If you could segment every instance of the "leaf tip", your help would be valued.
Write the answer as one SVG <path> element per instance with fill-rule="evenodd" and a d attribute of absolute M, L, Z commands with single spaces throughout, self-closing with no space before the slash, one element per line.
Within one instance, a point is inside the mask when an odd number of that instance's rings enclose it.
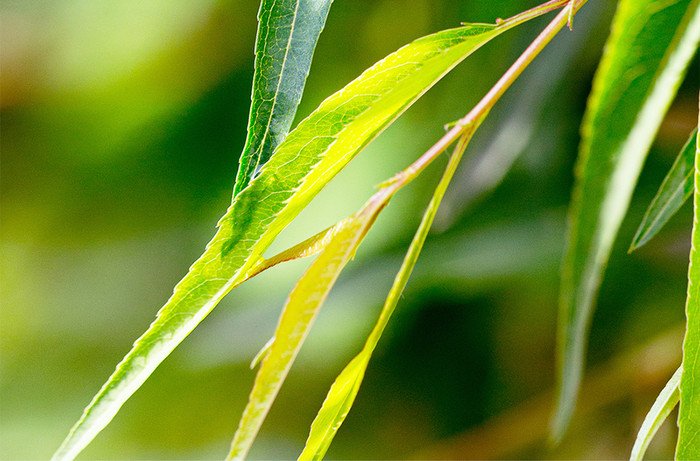
<path fill-rule="evenodd" d="M 640 227 L 631 242 L 630 246 L 627 251 L 627 254 L 630 254 L 645 245 L 652 237 L 656 235 L 656 232 L 647 232 L 649 231 L 644 229 L 645 223 L 641 223 Z"/>
<path fill-rule="evenodd" d="M 631 243 L 628 249 L 627 250 L 627 254 L 631 254 L 641 246 L 638 240 L 635 237 Z"/>
<path fill-rule="evenodd" d="M 576 403 L 580 380 L 580 375 L 576 376 L 576 371 L 568 370 L 560 370 L 560 375 L 553 413 L 550 420 L 547 444 L 550 448 L 554 448 L 560 444 L 566 434 L 573 416 L 576 407 Z"/>
<path fill-rule="evenodd" d="M 561 442 L 566 431 L 567 425 L 565 420 L 561 411 L 557 411 L 553 416 L 550 423 L 549 432 L 547 439 L 547 447 L 551 449 L 557 447 Z"/>
<path fill-rule="evenodd" d="M 258 352 L 251 361 L 250 366 L 250 370 L 255 369 L 258 364 L 262 361 L 263 357 L 267 355 L 270 351 L 275 341 L 276 337 L 272 336 L 266 343 Z"/>

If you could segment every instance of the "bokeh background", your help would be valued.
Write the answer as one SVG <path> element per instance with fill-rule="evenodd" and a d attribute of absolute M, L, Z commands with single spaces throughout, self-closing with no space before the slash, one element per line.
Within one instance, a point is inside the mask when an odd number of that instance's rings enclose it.
<path fill-rule="evenodd" d="M 244 139 L 250 96 L 258 0 L 121 0 L 3 0 L 0 4 L 1 162 L 0 459 L 47 459 L 137 337 L 146 329 L 174 286 L 203 249 L 228 204 Z M 616 2 L 591 0 L 574 20 L 574 31 L 564 30 L 502 99 L 475 138 L 449 192 L 407 290 L 370 366 L 356 404 L 329 451 L 328 459 L 611 459 L 627 457 L 642 417 L 680 361 L 691 209 L 686 205 L 657 238 L 631 256 L 625 252 L 646 207 L 697 119 L 698 61 L 694 63 L 652 149 L 608 268 L 592 328 L 588 368 L 578 412 L 562 445 L 551 449 L 546 442 L 554 378 L 554 342 L 559 268 L 581 115 Z M 220 459 L 224 457 L 255 376 L 247 364 L 272 334 L 283 301 L 309 261 L 297 261 L 275 269 L 234 290 L 161 366 L 84 453 L 81 459 Z M 335 287 L 254 445 L 251 459 L 290 459 L 301 451 L 311 422 L 336 374 L 359 350 L 376 317 L 446 159 L 445 155 L 411 186 L 399 192 Z M 467 112 L 548 21 L 541 18 L 499 37 L 453 71 L 358 157 L 280 237 L 271 251 L 296 243 L 357 210 L 379 183 L 410 163 L 442 135 L 444 126 Z M 531 0 L 336 0 L 318 47 L 297 121 L 377 60 L 414 38 L 464 22 L 491 22 L 537 4 Z M 663 427 L 649 451 L 650 459 L 672 457 L 676 431 L 672 421 Z"/>

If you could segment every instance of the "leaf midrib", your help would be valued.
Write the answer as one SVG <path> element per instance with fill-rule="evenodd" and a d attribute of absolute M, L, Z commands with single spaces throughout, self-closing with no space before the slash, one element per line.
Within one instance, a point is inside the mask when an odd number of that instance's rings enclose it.
<path fill-rule="evenodd" d="M 680 183 L 677 186 L 670 195 L 668 200 L 665 200 L 659 211 L 656 216 L 651 222 L 648 227 L 646 232 L 642 235 L 639 241 L 645 241 L 646 236 L 650 234 L 658 222 L 665 216 L 666 210 L 668 210 L 672 201 L 684 190 L 685 184 L 688 180 L 693 174 L 693 170 L 691 170 L 684 176 L 684 180 Z"/>
<path fill-rule="evenodd" d="M 299 5 L 302 0 L 298 0 L 296 4 L 290 33 L 286 44 L 284 57 L 282 61 L 281 69 L 274 95 L 272 105 L 263 137 L 260 143 L 261 151 L 257 157 L 255 167 L 251 170 L 253 175 L 259 167 L 263 152 L 262 151 L 265 145 L 265 141 L 269 138 L 270 130 L 270 123 L 273 118 L 278 99 L 279 91 L 283 78 L 285 74 L 286 66 L 290 48 L 290 44 L 293 38 L 298 18 Z M 269 42 L 267 39 L 270 33 L 270 28 L 268 27 L 266 39 L 266 49 Z M 248 182 L 254 178 L 247 178 Z"/>

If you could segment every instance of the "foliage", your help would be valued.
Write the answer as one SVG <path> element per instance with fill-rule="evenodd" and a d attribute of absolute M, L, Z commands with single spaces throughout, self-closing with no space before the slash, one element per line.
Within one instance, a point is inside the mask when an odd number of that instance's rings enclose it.
<path fill-rule="evenodd" d="M 353 406 L 380 340 L 418 262 L 443 200 L 450 204 L 448 186 L 470 141 L 503 94 L 563 27 L 579 28 L 578 11 L 586 12 L 586 0 L 553 0 L 494 24 L 471 23 L 423 36 L 388 55 L 327 99 L 289 131 L 301 100 L 315 50 L 333 0 L 261 0 L 248 131 L 231 202 L 207 248 L 175 288 L 173 294 L 85 410 L 52 459 L 73 459 L 109 424 L 126 401 L 150 378 L 159 366 L 230 291 L 280 263 L 317 255 L 289 294 L 273 336 L 253 362 L 261 364 L 232 443 L 229 459 L 245 459 L 327 297 L 384 210 L 391 210 L 396 193 L 415 180 L 452 145 L 457 143 L 405 256 L 376 323 L 361 350 L 336 377 L 311 427 L 301 459 L 322 459 Z M 557 349 L 557 401 L 550 438 L 560 442 L 571 420 L 582 383 L 587 343 L 596 296 L 645 159 L 700 41 L 700 0 L 619 0 L 609 37 L 595 77 L 583 124 L 562 274 Z M 446 127 L 446 133 L 415 162 L 383 183 L 360 210 L 310 238 L 271 257 L 266 256 L 289 224 L 307 218 L 302 214 L 321 191 L 362 150 L 459 63 L 501 34 L 556 9 L 557 15 L 467 115 Z M 683 363 L 654 404 L 637 437 L 631 458 L 642 459 L 649 442 L 679 400 L 678 460 L 700 457 L 697 444 L 700 370 L 695 364 L 700 350 L 698 231 L 698 139 L 694 130 L 649 207 L 631 246 L 633 250 L 649 242 L 694 191 L 695 215 L 688 275 L 687 320 Z M 507 257 L 508 270 L 517 270 L 517 255 Z M 514 162 L 508 161 L 494 175 L 501 178 Z M 449 256 L 438 254 L 434 268 L 443 265 Z"/>
<path fill-rule="evenodd" d="M 631 244 L 629 252 L 633 251 L 643 245 L 657 233 L 664 225 L 681 207 L 693 193 L 694 185 L 693 175 L 695 154 L 694 147 L 696 143 L 697 129 L 693 132 L 676 159 L 660 187 L 658 192 L 649 206 Z"/>
<path fill-rule="evenodd" d="M 683 360 L 681 376 L 679 386 L 680 398 L 679 421 L 679 435 L 677 451 L 677 459 L 695 459 L 700 457 L 700 445 L 697 440 L 700 435 L 700 424 L 697 416 L 700 396 L 700 372 L 697 365 L 697 360 L 700 350 L 700 275 L 697 270 L 700 265 L 700 256 L 697 249 L 700 244 L 700 232 L 698 203 L 700 203 L 700 194 L 698 187 L 700 183 L 699 171 L 700 161 L 700 142 L 696 142 L 694 204 L 694 218 L 688 277 L 688 294 L 686 306 L 687 326 L 685 339 L 683 345 Z"/>
<path fill-rule="evenodd" d="M 626 212 L 641 167 L 664 115 L 670 105 L 700 38 L 698 22 L 700 1 L 623 1 L 619 2 L 610 37 L 597 72 L 582 128 L 582 141 L 576 169 L 577 182 L 573 193 L 566 255 L 563 262 L 558 345 L 560 390 L 553 430 L 555 439 L 560 438 L 572 414 L 583 368 L 585 345 L 595 295 L 615 237 Z"/>
<path fill-rule="evenodd" d="M 674 374 L 659 395 L 644 421 L 641 427 L 630 457 L 631 460 L 642 460 L 646 450 L 654 435 L 673 409 L 677 404 L 680 397 L 679 386 L 681 376 L 682 368 L 679 368 Z"/>

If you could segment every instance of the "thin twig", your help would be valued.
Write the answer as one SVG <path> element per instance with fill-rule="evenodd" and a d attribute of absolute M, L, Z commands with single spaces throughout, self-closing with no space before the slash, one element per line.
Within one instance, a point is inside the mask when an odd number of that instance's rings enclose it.
<path fill-rule="evenodd" d="M 587 0 L 557 0 L 532 9 L 527 11 L 540 11 L 546 7 L 567 5 L 533 41 L 490 90 L 466 116 L 456 122 L 452 128 L 435 144 L 411 165 L 388 181 L 384 186 L 402 186 L 414 179 L 421 172 L 436 158 L 465 133 L 472 125 L 481 123 L 495 103 L 539 53 L 568 22 L 570 13 L 574 15 Z M 513 17 L 518 19 L 521 15 Z"/>

